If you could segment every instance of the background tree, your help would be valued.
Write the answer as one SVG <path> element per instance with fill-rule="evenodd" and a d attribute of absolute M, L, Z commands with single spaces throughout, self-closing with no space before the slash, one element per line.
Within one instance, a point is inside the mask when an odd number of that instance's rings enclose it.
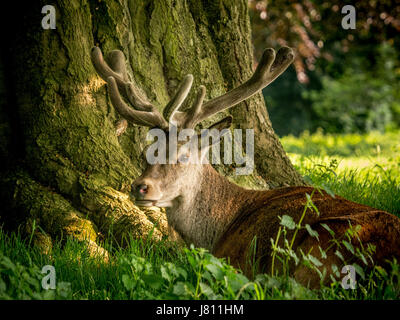
<path fill-rule="evenodd" d="M 340 12 L 347 3 L 337 0 L 327 1 L 323 0 L 313 1 L 285 1 L 251 0 L 249 3 L 256 57 L 264 45 L 287 45 L 297 49 L 298 53 L 293 67 L 269 87 L 264 90 L 269 106 L 272 122 L 278 135 L 298 134 L 307 129 L 314 132 L 319 127 L 328 132 L 363 132 L 376 129 L 382 131 L 400 126 L 400 61 L 398 53 L 400 48 L 400 4 L 396 1 L 354 1 L 350 4 L 356 8 L 356 29 L 343 29 L 341 25 L 342 19 L 345 15 Z"/>
<path fill-rule="evenodd" d="M 209 98 L 219 95 L 249 78 L 252 72 L 253 52 L 247 2 L 234 0 L 206 1 L 137 1 L 131 0 L 109 1 L 87 0 L 75 1 L 59 0 L 54 3 L 57 15 L 55 30 L 44 30 L 41 26 L 43 0 L 21 6 L 15 9 L 17 22 L 10 28 L 6 24 L 2 26 L 3 40 L 7 47 L 2 47 L 0 67 L 0 133 L 2 141 L 1 158 L 5 164 L 1 168 L 1 220 L 8 227 L 23 226 L 24 230 L 40 239 L 45 232 L 47 241 L 61 234 L 73 236 L 90 241 L 91 248 L 97 249 L 95 242 L 110 235 L 121 243 L 126 236 L 144 236 L 150 233 L 157 239 L 168 233 L 163 212 L 159 210 L 140 211 L 130 200 L 127 193 L 132 182 L 141 172 L 143 160 L 140 155 L 145 144 L 146 128 L 129 126 L 126 134 L 118 138 L 113 128 L 118 116 L 110 104 L 104 83 L 97 75 L 90 61 L 90 50 L 93 45 L 99 46 L 105 54 L 114 49 L 122 49 L 131 68 L 129 75 L 160 109 L 165 106 L 182 78 L 189 73 L 194 75 L 194 88 L 204 83 Z M 234 118 L 234 128 L 254 128 L 256 173 L 249 177 L 239 177 L 236 182 L 253 187 L 273 188 L 278 186 L 303 184 L 302 179 L 292 166 L 271 126 L 262 95 L 258 94 L 230 110 Z M 220 171 L 234 179 L 232 167 L 219 167 Z M 194 99 L 195 94 L 190 94 L 189 103 Z M 214 122 L 224 115 L 215 116 Z"/>

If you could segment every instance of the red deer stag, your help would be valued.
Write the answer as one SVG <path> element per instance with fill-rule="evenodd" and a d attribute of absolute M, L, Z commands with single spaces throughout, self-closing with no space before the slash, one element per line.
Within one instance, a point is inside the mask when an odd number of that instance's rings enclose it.
<path fill-rule="evenodd" d="M 314 188 L 301 186 L 259 191 L 245 189 L 229 181 L 215 171 L 211 165 L 186 160 L 193 156 L 188 150 L 184 148 L 175 154 L 176 160 L 186 156 L 185 161 L 179 161 L 175 164 L 149 164 L 144 172 L 132 185 L 132 192 L 138 206 L 151 206 L 166 207 L 167 221 L 182 237 L 189 244 L 206 248 L 219 257 L 227 257 L 234 266 L 240 267 L 246 274 L 251 276 L 251 267 L 248 263 L 253 240 L 256 236 L 255 257 L 263 272 L 270 272 L 272 264 L 270 238 L 275 239 L 280 225 L 279 216 L 288 215 L 297 223 L 301 217 L 305 207 L 307 193 L 312 194 Z M 148 100 L 128 78 L 123 52 L 116 50 L 109 53 L 106 63 L 99 47 L 94 47 L 91 52 L 92 62 L 98 74 L 107 82 L 109 95 L 112 103 L 121 116 L 134 124 L 161 129 L 167 134 L 171 127 L 181 129 L 194 129 L 199 122 L 250 97 L 265 87 L 283 73 L 293 60 L 294 56 L 292 49 L 283 46 L 277 53 L 272 49 L 266 49 L 258 66 L 251 78 L 240 86 L 218 97 L 203 103 L 205 95 L 205 87 L 201 86 L 193 105 L 185 110 L 179 109 L 191 89 L 193 78 L 190 74 L 184 78 L 175 95 L 165 108 L 162 115 Z M 324 224 L 334 231 L 337 238 L 343 236 L 350 226 L 359 226 L 357 233 L 363 244 L 373 244 L 376 248 L 374 259 L 379 263 L 393 257 L 400 258 L 400 220 L 395 216 L 383 211 L 349 201 L 338 196 L 333 197 L 324 192 L 314 192 L 312 199 L 320 214 L 307 212 L 301 225 L 309 224 L 311 228 L 319 233 L 318 239 L 312 236 L 303 228 L 299 229 L 292 246 L 298 252 L 310 253 L 322 261 L 328 273 L 332 272 L 331 265 L 336 264 L 339 268 L 343 263 L 330 247 L 331 234 L 323 226 Z M 307 267 L 300 265 L 292 265 L 290 273 L 301 282 L 313 286 L 318 286 L 320 279 L 316 272 L 311 272 Z M 210 127 L 221 130 L 230 127 L 232 118 L 228 117 Z M 127 122 L 123 119 L 119 123 L 117 134 L 121 133 L 126 127 Z M 322 259 L 319 246 L 327 252 L 327 258 Z M 346 260 L 351 260 L 353 254 L 341 252 Z M 294 230 L 288 230 L 288 240 L 292 237 Z M 134 108 L 128 106 L 121 95 L 131 104 Z M 354 245 L 360 242 L 354 241 Z"/>

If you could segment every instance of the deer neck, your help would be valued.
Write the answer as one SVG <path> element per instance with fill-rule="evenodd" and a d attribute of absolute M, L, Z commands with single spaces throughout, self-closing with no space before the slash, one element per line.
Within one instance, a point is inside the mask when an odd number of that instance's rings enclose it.
<path fill-rule="evenodd" d="M 198 247 L 202 247 L 212 251 L 216 243 L 226 229 L 229 224 L 244 207 L 248 207 L 258 195 L 258 191 L 244 189 L 231 182 L 226 178 L 221 175 L 209 165 L 204 165 L 199 178 L 193 180 L 198 182 L 197 184 L 185 189 L 181 196 L 174 201 L 173 206 L 167 209 L 167 213 L 168 221 L 181 236 L 187 244 L 193 244 Z"/>

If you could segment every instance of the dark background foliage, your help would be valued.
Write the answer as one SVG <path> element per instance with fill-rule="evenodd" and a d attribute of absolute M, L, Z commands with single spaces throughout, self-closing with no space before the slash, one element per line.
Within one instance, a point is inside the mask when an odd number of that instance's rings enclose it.
<path fill-rule="evenodd" d="M 356 8 L 356 29 L 342 29 L 341 22 L 344 16 L 341 12 L 343 6 L 347 4 L 340 1 L 310 1 L 292 2 L 287 1 L 249 0 L 256 57 L 260 55 L 263 48 L 269 46 L 276 47 L 287 45 L 296 48 L 297 56 L 293 67 L 264 91 L 273 127 L 279 135 L 298 134 L 305 130 L 313 132 L 320 128 L 329 133 L 367 132 L 373 130 L 386 131 L 400 127 L 400 63 L 399 59 L 400 39 L 400 1 L 353 1 L 352 5 Z"/>

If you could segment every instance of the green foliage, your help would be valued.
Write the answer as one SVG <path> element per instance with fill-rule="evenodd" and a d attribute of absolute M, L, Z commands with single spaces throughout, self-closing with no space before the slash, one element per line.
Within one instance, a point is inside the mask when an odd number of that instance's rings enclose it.
<path fill-rule="evenodd" d="M 0 251 L 0 299 L 13 299 L 26 300 L 37 299 L 41 300 L 58 299 L 69 299 L 72 293 L 70 287 L 70 283 L 64 282 L 60 282 L 55 290 L 44 290 L 41 285 L 41 281 L 43 277 L 39 269 L 36 265 L 32 264 L 28 266 L 24 266 L 18 262 L 13 262 Z"/>
<path fill-rule="evenodd" d="M 336 133 L 376 130 L 383 130 L 400 127 L 400 98 L 399 94 L 400 60 L 398 55 L 399 49 L 398 15 L 399 7 L 396 1 L 357 1 L 356 31 L 340 28 L 342 16 L 340 10 L 344 4 L 339 1 L 313 1 L 305 3 L 300 1 L 285 1 L 251 0 L 249 4 L 256 58 L 260 57 L 263 50 L 267 47 L 278 48 L 284 44 L 295 49 L 296 55 L 293 66 L 264 90 L 268 111 L 276 133 L 281 136 L 289 134 L 297 135 L 304 130 L 316 131 L 320 126 L 325 132 Z"/>
<path fill-rule="evenodd" d="M 158 266 L 154 266 L 153 264 L 142 257 L 131 255 L 122 257 L 120 264 L 122 275 L 122 282 L 129 298 L 138 299 L 232 299 L 243 298 L 248 299 L 255 294 L 254 287 L 249 285 L 249 281 L 246 277 L 224 261 L 216 258 L 204 249 L 197 249 L 192 246 L 183 250 L 187 263 L 185 269 L 170 262 L 165 262 Z"/>
<path fill-rule="evenodd" d="M 376 65 L 370 69 L 363 58 L 354 57 L 351 65 L 346 67 L 342 75 L 335 77 L 325 75 L 322 79 L 322 89 L 304 93 L 305 97 L 311 100 L 313 109 L 316 115 L 315 123 L 329 133 L 338 132 L 367 132 L 373 130 L 384 131 L 389 128 L 400 127 L 400 73 L 395 69 L 398 58 L 395 49 L 388 45 L 384 44 L 377 49 Z"/>

